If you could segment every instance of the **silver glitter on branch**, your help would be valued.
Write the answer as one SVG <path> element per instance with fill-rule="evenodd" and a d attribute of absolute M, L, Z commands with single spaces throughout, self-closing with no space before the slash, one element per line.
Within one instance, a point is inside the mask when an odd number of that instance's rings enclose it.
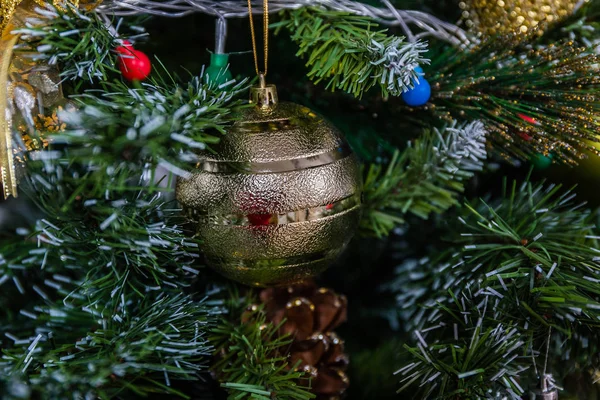
<path fill-rule="evenodd" d="M 351 13 L 368 17 L 388 26 L 399 26 L 410 42 L 414 42 L 423 37 L 433 37 L 457 45 L 468 42 L 469 38 L 466 32 L 452 23 L 445 22 L 429 14 L 414 10 L 398 10 L 387 0 L 380 0 L 385 7 L 377 7 L 350 0 L 270 0 L 270 11 L 275 13 L 285 9 L 296 9 L 308 6 L 323 6 L 330 10 Z M 203 0 L 107 0 L 97 9 L 103 13 L 124 16 L 128 15 L 149 14 L 162 17 L 180 17 L 198 12 L 212 15 L 222 18 L 228 18 L 247 17 L 247 2 L 241 0 L 235 1 Z M 255 0 L 256 12 L 260 10 L 261 1 Z M 414 28 L 419 29 L 418 33 L 412 33 Z"/>
<path fill-rule="evenodd" d="M 421 53 L 427 52 L 428 48 L 426 43 L 419 41 L 411 43 L 405 43 L 403 38 L 396 38 L 390 44 L 386 46 L 372 39 L 368 45 L 368 49 L 371 53 L 373 58 L 377 58 L 377 61 L 372 62 L 373 65 L 379 65 L 383 64 L 385 67 L 381 76 L 381 84 L 387 86 L 387 90 L 394 96 L 398 96 L 409 89 L 413 87 L 416 76 L 415 68 L 422 64 L 428 64 L 430 60 L 422 58 Z"/>
<path fill-rule="evenodd" d="M 483 160 L 487 159 L 487 154 L 485 146 L 487 132 L 484 125 L 481 121 L 477 120 L 462 126 L 454 125 L 445 129 L 445 138 L 436 128 L 436 132 L 440 140 L 440 145 L 435 150 L 439 155 L 441 163 L 448 172 L 453 174 L 460 173 L 472 176 L 472 172 L 481 171 L 483 167 Z"/>

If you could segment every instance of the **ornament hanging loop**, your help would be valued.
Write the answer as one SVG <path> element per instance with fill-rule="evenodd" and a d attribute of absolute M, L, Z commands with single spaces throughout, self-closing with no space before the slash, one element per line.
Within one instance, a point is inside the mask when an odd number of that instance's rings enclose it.
<path fill-rule="evenodd" d="M 555 385 L 551 374 L 544 374 L 540 379 L 538 387 L 534 390 L 530 392 L 529 400 L 559 400 L 559 395 L 557 387 Z"/>
<path fill-rule="evenodd" d="M 258 107 L 262 109 L 268 109 L 274 106 L 278 103 L 278 96 L 276 86 L 271 84 L 266 83 L 265 75 L 263 73 L 259 73 L 259 83 L 257 86 L 253 86 L 250 90 L 250 102 Z"/>

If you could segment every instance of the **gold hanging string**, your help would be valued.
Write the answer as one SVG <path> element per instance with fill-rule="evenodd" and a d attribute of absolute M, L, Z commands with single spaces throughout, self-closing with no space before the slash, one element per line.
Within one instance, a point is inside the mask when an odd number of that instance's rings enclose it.
<path fill-rule="evenodd" d="M 268 0 L 263 0 L 263 13 L 264 47 L 264 72 L 261 72 L 258 65 L 258 56 L 255 33 L 252 11 L 252 6 L 251 1 L 253 0 L 248 0 L 248 4 L 249 16 L 252 40 L 253 51 L 256 73 L 264 79 L 267 74 L 268 69 L 269 33 L 269 13 Z"/>

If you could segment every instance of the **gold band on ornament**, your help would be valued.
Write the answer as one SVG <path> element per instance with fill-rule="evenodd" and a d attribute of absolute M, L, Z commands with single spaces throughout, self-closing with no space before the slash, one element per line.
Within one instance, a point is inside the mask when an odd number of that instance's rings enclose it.
<path fill-rule="evenodd" d="M 284 225 L 311 221 L 315 221 L 345 213 L 353 210 L 361 206 L 361 197 L 359 193 L 332 203 L 325 205 L 282 213 L 273 214 L 260 212 L 244 214 L 210 215 L 192 215 L 201 223 L 213 225 L 230 226 L 257 226 Z M 257 225 L 253 221 L 262 216 L 261 224 Z"/>
<path fill-rule="evenodd" d="M 325 261 L 336 257 L 339 253 L 339 249 L 333 249 L 305 255 L 287 257 L 278 259 L 258 259 L 254 260 L 238 259 L 228 259 L 216 257 L 206 256 L 206 258 L 209 264 L 214 264 L 223 265 L 229 268 L 234 268 L 237 270 L 251 270 L 270 269 L 274 267 L 285 268 L 294 268 L 299 265 Z"/>
<path fill-rule="evenodd" d="M 343 159 L 351 155 L 352 151 L 346 143 L 330 151 L 313 156 L 293 159 L 262 162 L 237 162 L 227 161 L 205 160 L 200 161 L 197 165 L 198 169 L 206 172 L 215 173 L 238 173 L 240 172 L 258 174 L 279 173 L 302 170 L 310 168 L 314 168 L 327 165 Z"/>

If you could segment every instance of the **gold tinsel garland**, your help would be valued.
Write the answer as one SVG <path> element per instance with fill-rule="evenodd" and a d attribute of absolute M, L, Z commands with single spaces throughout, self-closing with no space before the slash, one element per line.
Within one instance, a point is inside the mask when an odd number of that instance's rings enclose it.
<path fill-rule="evenodd" d="M 59 72 L 55 66 L 49 66 L 37 63 L 26 57 L 14 54 L 13 50 L 19 39 L 19 35 L 14 33 L 16 29 L 22 27 L 29 18 L 36 16 L 36 8 L 50 4 L 60 9 L 67 5 L 74 7 L 84 6 L 88 10 L 92 9 L 101 2 L 96 0 L 72 0 L 68 1 L 56 0 L 51 1 L 35 0 L 1 0 L 0 9 L 0 161 L 0 181 L 4 197 L 17 196 L 17 178 L 15 168 L 15 153 L 13 143 L 13 131 L 28 132 L 34 132 L 36 123 L 34 115 L 36 109 L 55 107 L 62 99 Z M 21 122 L 16 130 L 14 125 L 17 121 Z"/>
<path fill-rule="evenodd" d="M 580 0 L 462 0 L 459 5 L 463 12 L 463 17 L 470 28 L 485 37 L 515 33 L 525 34 L 535 29 L 537 34 L 542 34 L 548 24 L 557 22 L 573 14 Z"/>
<path fill-rule="evenodd" d="M 0 31 L 3 32 L 16 12 L 21 3 L 25 3 L 28 1 L 20 0 L 2 0 L 2 4 L 0 4 Z M 33 0 L 38 5 L 43 6 L 50 3 L 54 5 L 55 7 L 60 8 L 65 4 L 65 0 L 42 1 L 44 0 Z M 69 3 L 77 7 L 79 6 L 79 0 L 70 0 Z"/>
<path fill-rule="evenodd" d="M 15 109 L 19 109 L 22 113 L 32 109 L 36 102 L 35 89 L 27 83 L 26 75 L 33 69 L 31 62 L 13 57 L 13 50 L 18 41 L 19 36 L 11 32 L 23 25 L 25 20 L 35 14 L 34 10 L 38 3 L 30 0 L 3 0 L 1 7 L 0 24 L 2 34 L 0 40 L 0 181 L 4 197 L 17 196 L 17 180 L 14 161 L 13 130 L 13 118 L 16 114 Z"/>

